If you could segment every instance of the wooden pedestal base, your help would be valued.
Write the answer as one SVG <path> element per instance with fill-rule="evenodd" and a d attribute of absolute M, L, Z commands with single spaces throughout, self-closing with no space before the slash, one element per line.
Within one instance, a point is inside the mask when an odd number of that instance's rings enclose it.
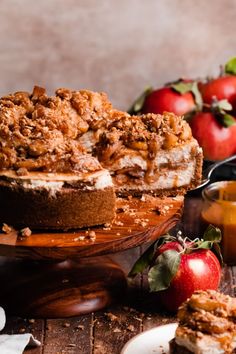
<path fill-rule="evenodd" d="M 126 280 L 123 272 L 116 263 L 112 262 L 108 257 L 94 257 L 90 259 L 83 259 L 78 262 L 68 260 L 58 263 L 36 262 L 11 259 L 2 259 L 0 269 L 0 283 L 2 284 L 0 294 L 0 304 L 6 309 L 7 313 L 33 318 L 36 317 L 55 318 L 75 316 L 87 313 L 101 309 L 124 296 L 126 289 Z"/>
<path fill-rule="evenodd" d="M 21 315 L 25 317 L 44 317 L 49 318 L 74 316 L 101 309 L 110 304 L 112 300 L 120 299 L 126 287 L 126 281 L 123 271 L 105 255 L 117 252 L 141 245 L 147 242 L 153 242 L 161 235 L 165 233 L 177 223 L 181 216 L 184 198 L 180 197 L 158 198 L 144 195 L 143 198 L 119 199 L 117 203 L 117 213 L 116 218 L 110 227 L 100 227 L 92 228 L 94 238 L 89 238 L 90 230 L 83 229 L 64 232 L 40 232 L 34 231 L 30 237 L 22 238 L 16 230 L 8 234 L 0 234 L 0 255 L 9 257 L 0 266 L 0 305 L 4 306 L 9 313 Z"/>

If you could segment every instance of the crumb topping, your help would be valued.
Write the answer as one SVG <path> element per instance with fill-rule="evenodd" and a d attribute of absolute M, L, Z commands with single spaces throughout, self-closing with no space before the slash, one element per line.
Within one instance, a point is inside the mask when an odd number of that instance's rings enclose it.
<path fill-rule="evenodd" d="M 127 113 L 118 111 L 114 109 L 104 93 L 98 93 L 86 90 L 77 91 L 61 88 L 56 91 L 55 96 L 47 96 L 45 89 L 36 86 L 31 94 L 27 92 L 18 92 L 0 98 L 0 169 L 14 169 L 19 175 L 23 175 L 30 171 L 57 172 L 69 172 L 81 170 L 94 171 L 100 168 L 99 162 L 87 153 L 85 145 L 81 143 L 80 138 L 90 131 L 96 134 L 96 140 L 92 152 L 102 162 L 115 158 L 116 154 L 121 154 L 128 150 L 138 152 L 145 158 L 151 160 L 159 149 L 169 149 L 191 139 L 192 135 L 189 125 L 181 118 L 169 112 L 162 115 L 149 114 L 140 116 L 131 116 Z"/>

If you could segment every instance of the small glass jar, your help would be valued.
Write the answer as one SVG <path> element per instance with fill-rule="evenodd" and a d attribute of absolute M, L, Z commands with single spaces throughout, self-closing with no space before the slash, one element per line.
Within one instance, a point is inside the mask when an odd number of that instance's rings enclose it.
<path fill-rule="evenodd" d="M 201 214 L 203 221 L 208 224 L 212 224 L 220 228 L 222 232 L 221 250 L 224 262 L 231 265 L 236 264 L 236 181 L 223 181 L 217 182 L 211 184 L 204 189 L 202 193 L 203 199 L 203 206 Z"/>

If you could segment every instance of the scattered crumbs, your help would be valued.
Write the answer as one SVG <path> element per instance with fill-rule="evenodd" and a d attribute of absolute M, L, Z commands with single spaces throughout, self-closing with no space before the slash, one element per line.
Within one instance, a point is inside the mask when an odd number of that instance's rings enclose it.
<path fill-rule="evenodd" d="M 64 322 L 63 325 L 63 327 L 68 328 L 70 327 L 70 323 L 66 322 Z"/>
<path fill-rule="evenodd" d="M 103 230 L 108 231 L 106 230 L 111 230 L 111 227 L 105 227 L 104 225 Z"/>
<path fill-rule="evenodd" d="M 5 223 L 3 223 L 2 230 L 3 232 L 7 234 L 12 232 L 13 230 L 14 232 L 14 228 Z"/>
<path fill-rule="evenodd" d="M 124 212 L 125 213 L 129 212 L 130 208 L 128 204 L 127 204 L 125 205 L 124 205 L 121 207 L 117 209 L 118 214 L 119 213 Z"/>
<path fill-rule="evenodd" d="M 16 170 L 16 174 L 19 176 L 24 176 L 29 174 L 28 170 L 26 168 L 22 167 Z"/>
<path fill-rule="evenodd" d="M 142 196 L 140 200 L 143 202 L 147 201 L 146 200 L 146 195 L 142 194 Z"/>
<path fill-rule="evenodd" d="M 95 241 L 96 239 L 96 235 L 95 231 L 89 231 L 88 234 L 88 236 L 91 241 Z"/>
<path fill-rule="evenodd" d="M 21 238 L 26 238 L 31 236 L 32 234 L 32 232 L 30 228 L 28 227 L 26 227 L 22 229 L 18 232 L 18 236 Z"/>
<path fill-rule="evenodd" d="M 83 241 L 85 238 L 85 236 L 83 235 L 80 236 L 73 239 L 74 242 L 81 241 Z"/>
<path fill-rule="evenodd" d="M 130 234 L 132 231 L 132 229 L 130 228 L 127 230 Z"/>
<path fill-rule="evenodd" d="M 134 332 L 135 328 L 133 325 L 129 325 L 127 328 L 127 330 L 128 330 L 132 332 Z"/>
<path fill-rule="evenodd" d="M 96 349 L 100 349 L 102 346 L 99 344 L 97 344 L 93 347 Z"/>
<path fill-rule="evenodd" d="M 157 215 L 161 215 L 161 211 L 159 207 L 158 207 L 155 209 L 153 210 L 155 211 Z"/>
<path fill-rule="evenodd" d="M 35 319 L 29 319 L 28 322 L 32 324 L 35 323 Z"/>
<path fill-rule="evenodd" d="M 169 209 L 173 207 L 173 205 L 162 205 L 158 207 L 157 206 L 156 210 L 155 210 L 158 215 L 166 215 L 169 210 Z"/>
<path fill-rule="evenodd" d="M 134 224 L 137 224 L 143 227 L 147 226 L 149 219 L 140 219 L 138 218 L 134 220 Z"/>
<path fill-rule="evenodd" d="M 136 212 L 132 210 L 129 212 L 130 217 L 131 216 L 135 216 L 136 214 Z"/>
<path fill-rule="evenodd" d="M 121 329 L 120 329 L 116 327 L 113 331 L 114 333 L 118 333 L 122 332 Z"/>
<path fill-rule="evenodd" d="M 118 232 L 115 234 L 118 236 L 120 236 L 120 233 Z"/>
<path fill-rule="evenodd" d="M 107 316 L 107 317 L 111 322 L 116 321 L 118 321 L 119 320 L 117 316 L 109 312 L 104 314 Z"/>
<path fill-rule="evenodd" d="M 162 345 L 160 345 L 159 348 L 160 349 L 162 354 L 167 354 Z"/>
<path fill-rule="evenodd" d="M 63 278 L 62 283 L 68 283 L 69 281 L 69 279 L 64 279 Z"/>
<path fill-rule="evenodd" d="M 47 324 L 46 328 L 49 332 L 51 329 L 51 325 L 49 324 Z"/>
<path fill-rule="evenodd" d="M 85 325 L 78 325 L 76 328 L 83 331 L 85 327 L 83 326 Z"/>
<path fill-rule="evenodd" d="M 125 224 L 122 222 L 117 220 L 118 221 L 116 221 L 113 223 L 118 226 L 122 226 Z"/>
<path fill-rule="evenodd" d="M 20 328 L 19 331 L 19 333 L 25 333 L 26 329 L 24 328 Z"/>
<path fill-rule="evenodd" d="M 134 319 L 138 321 L 142 322 L 142 319 L 138 317 L 135 317 L 134 315 Z"/>

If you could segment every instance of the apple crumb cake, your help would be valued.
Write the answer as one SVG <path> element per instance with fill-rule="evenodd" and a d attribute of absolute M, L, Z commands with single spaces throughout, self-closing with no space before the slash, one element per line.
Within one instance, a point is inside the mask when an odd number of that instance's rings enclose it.
<path fill-rule="evenodd" d="M 178 316 L 179 324 L 176 330 L 175 337 L 170 343 L 170 354 L 223 354 L 236 353 L 236 326 L 235 322 L 236 318 L 236 299 L 213 290 L 206 291 L 197 291 L 185 302 L 180 307 L 178 311 Z"/>
<path fill-rule="evenodd" d="M 192 137 L 191 130 L 187 122 L 171 113 L 134 116 L 114 109 L 104 93 L 98 93 L 86 90 L 74 91 L 67 89 L 57 89 L 55 96 L 47 96 L 45 89 L 36 86 L 32 94 L 25 92 L 17 92 L 0 98 L 0 221 L 18 226 L 26 225 L 32 228 L 68 229 L 110 223 L 115 215 L 115 205 L 117 193 L 122 196 L 133 195 L 140 196 L 143 192 L 161 196 L 173 196 L 184 193 L 198 184 L 201 178 L 202 152 L 196 140 Z"/>

